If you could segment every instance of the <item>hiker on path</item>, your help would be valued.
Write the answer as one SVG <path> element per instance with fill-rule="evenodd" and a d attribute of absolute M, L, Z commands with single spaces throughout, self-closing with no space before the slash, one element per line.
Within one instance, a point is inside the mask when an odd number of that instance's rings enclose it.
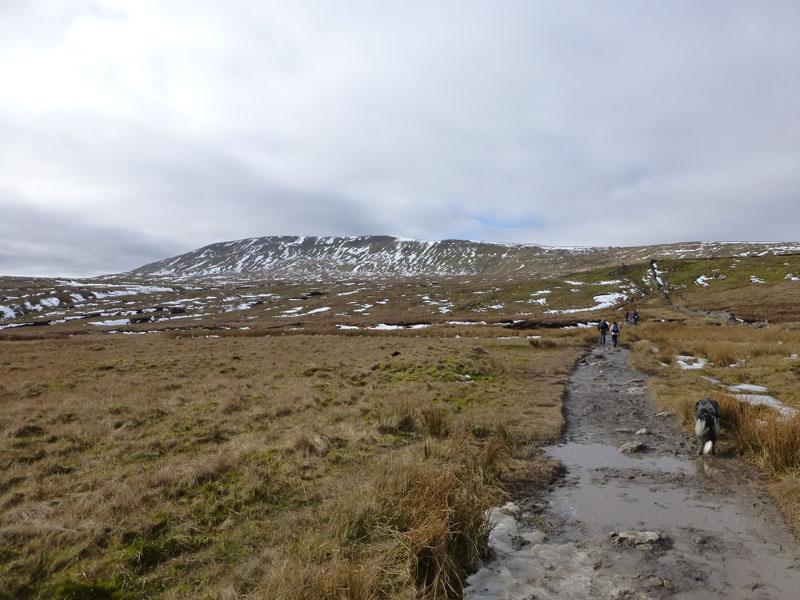
<path fill-rule="evenodd" d="M 619 324 L 615 321 L 610 328 L 613 347 L 616 347 L 618 342 L 618 337 L 620 330 Z"/>
<path fill-rule="evenodd" d="M 635 309 L 634 308 L 632 315 L 634 325 L 638 325 L 639 315 L 637 310 Z"/>
<path fill-rule="evenodd" d="M 625 321 L 626 323 L 630 321 L 629 320 L 630 314 L 628 310 L 626 309 L 624 313 L 625 317 Z"/>
<path fill-rule="evenodd" d="M 605 345 L 606 341 L 606 335 L 608 331 L 609 327 L 609 323 L 602 318 L 598 324 L 598 329 L 600 333 L 600 343 Z"/>

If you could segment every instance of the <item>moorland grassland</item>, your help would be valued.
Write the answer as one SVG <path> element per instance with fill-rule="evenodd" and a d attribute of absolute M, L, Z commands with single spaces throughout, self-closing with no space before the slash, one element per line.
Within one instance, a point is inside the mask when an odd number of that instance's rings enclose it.
<path fill-rule="evenodd" d="M 652 310 L 644 309 L 646 317 L 640 326 L 629 330 L 628 340 L 632 343 L 631 365 L 651 376 L 649 385 L 657 403 L 662 409 L 672 412 L 690 430 L 693 426 L 694 404 L 699 398 L 710 397 L 716 399 L 722 407 L 722 436 L 720 447 L 722 453 L 737 455 L 759 467 L 768 477 L 766 484 L 796 535 L 800 532 L 800 416 L 784 415 L 766 406 L 753 405 L 740 401 L 726 386 L 745 384 L 762 386 L 788 407 L 800 407 L 800 331 L 796 323 L 764 324 L 721 324 L 713 319 L 689 316 L 654 305 Z M 702 370 L 684 369 L 677 365 L 676 356 L 702 357 L 710 361 Z M 759 308 L 767 312 L 770 308 L 763 297 Z"/>
<path fill-rule="evenodd" d="M 560 466 L 545 458 L 539 447 L 562 434 L 564 386 L 575 363 L 597 339 L 585 322 L 603 318 L 620 321 L 623 307 L 637 307 L 643 319 L 638 327 L 624 325 L 620 341 L 631 350 L 631 365 L 651 376 L 650 387 L 659 406 L 690 428 L 694 401 L 709 395 L 723 404 L 721 452 L 755 463 L 767 476 L 768 485 L 791 526 L 800 533 L 800 439 L 797 419 L 737 401 L 722 385 L 758 384 L 789 406 L 800 405 L 800 332 L 797 328 L 800 256 L 659 262 L 665 285 L 659 291 L 646 263 L 553 277 L 482 280 L 477 278 L 393 279 L 309 285 L 280 282 L 175 287 L 170 293 L 105 283 L 92 297 L 89 288 L 22 280 L 7 281 L 6 299 L 59 298 L 59 309 L 21 315 L 18 320 L 49 319 L 52 325 L 5 328 L 0 339 L 0 599 L 263 598 L 293 600 L 452 598 L 460 595 L 464 578 L 487 554 L 487 509 L 553 480 Z M 703 370 L 682 370 L 675 359 L 682 354 L 708 359 Z M 731 311 L 754 322 L 736 322 L 708 311 Z M 613 297 L 617 305 L 586 310 Z"/>
<path fill-rule="evenodd" d="M 407 335 L 181 335 L 111 336 L 101 334 L 0 343 L 2 462 L 0 469 L 0 598 L 376 598 L 444 597 L 459 592 L 463 575 L 487 553 L 485 510 L 517 486 L 548 480 L 556 466 L 540 457 L 537 444 L 558 436 L 562 426 L 561 401 L 565 382 L 586 338 L 566 333 L 532 344 L 524 336 L 501 340 L 487 337 L 456 338 L 449 335 L 418 337 Z"/>
<path fill-rule="evenodd" d="M 740 401 L 725 387 L 743 384 L 762 386 L 789 408 L 800 408 L 800 268 L 800 257 L 796 255 L 778 256 L 761 255 L 682 261 L 659 261 L 669 298 L 652 296 L 638 306 L 644 317 L 641 326 L 626 330 L 626 340 L 632 343 L 631 365 L 651 376 L 649 385 L 657 403 L 691 429 L 695 402 L 704 396 L 716 399 L 722 407 L 722 452 L 755 464 L 766 476 L 764 485 L 773 497 L 796 535 L 800 535 L 800 417 L 782 414 L 765 406 L 756 406 Z M 677 356 L 692 356 L 705 359 L 709 362 L 702 370 L 682 369 L 677 364 Z M 722 310 L 739 320 L 734 322 L 708 315 Z"/>

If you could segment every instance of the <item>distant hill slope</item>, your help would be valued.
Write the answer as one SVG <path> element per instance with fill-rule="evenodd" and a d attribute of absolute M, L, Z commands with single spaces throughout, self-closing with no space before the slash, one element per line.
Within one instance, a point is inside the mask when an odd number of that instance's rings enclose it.
<path fill-rule="evenodd" d="M 301 279 L 389 276 L 446 275 L 531 275 L 564 274 L 599 267 L 638 263 L 661 258 L 685 259 L 795 253 L 800 252 L 800 243 L 766 243 L 692 242 L 640 247 L 559 247 L 460 240 L 422 241 L 385 236 L 339 237 L 322 237 L 272 236 L 216 243 L 176 256 L 145 265 L 125 274 L 137 277 L 180 277 L 250 276 Z"/>

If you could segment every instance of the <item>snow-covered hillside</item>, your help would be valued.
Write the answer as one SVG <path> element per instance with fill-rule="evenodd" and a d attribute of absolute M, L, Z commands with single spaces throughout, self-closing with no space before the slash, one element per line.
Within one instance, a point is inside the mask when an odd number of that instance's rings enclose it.
<path fill-rule="evenodd" d="M 125 274 L 140 277 L 208 277 L 237 275 L 299 279 L 316 279 L 322 277 L 354 277 L 437 275 L 533 275 L 566 273 L 600 266 L 636 263 L 656 258 L 706 258 L 714 256 L 780 254 L 800 251 L 800 243 L 703 243 L 693 242 L 656 246 L 621 248 L 575 247 L 555 247 L 460 240 L 422 241 L 385 236 L 339 237 L 306 237 L 285 236 L 253 238 L 212 244 L 185 254 L 148 264 Z"/>

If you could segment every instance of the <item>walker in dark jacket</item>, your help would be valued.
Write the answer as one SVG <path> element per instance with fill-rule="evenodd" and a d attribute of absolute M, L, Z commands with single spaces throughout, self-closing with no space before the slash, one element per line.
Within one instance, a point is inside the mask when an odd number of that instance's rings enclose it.
<path fill-rule="evenodd" d="M 609 325 L 607 321 L 601 319 L 601 320 L 598 324 L 598 329 L 600 333 L 600 343 L 605 345 L 606 341 L 606 335 L 609 329 Z"/>

